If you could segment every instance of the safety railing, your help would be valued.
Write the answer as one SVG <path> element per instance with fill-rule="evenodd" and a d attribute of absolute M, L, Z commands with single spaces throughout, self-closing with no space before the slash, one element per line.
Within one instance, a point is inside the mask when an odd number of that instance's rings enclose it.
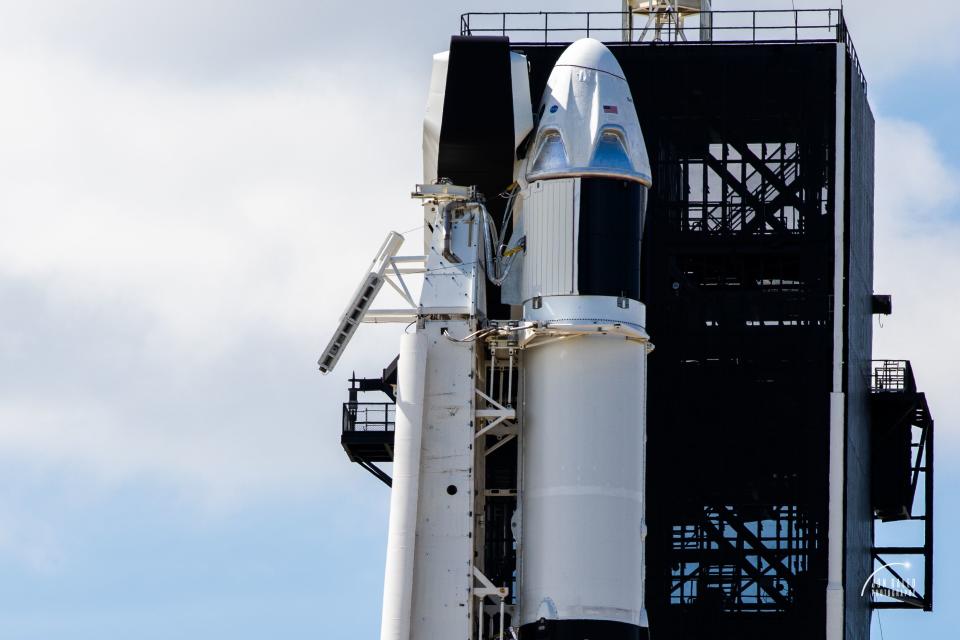
<path fill-rule="evenodd" d="M 494 35 L 509 36 L 518 43 L 555 44 L 567 43 L 582 37 L 593 37 L 610 43 L 640 43 L 646 41 L 673 42 L 759 42 L 846 41 L 848 34 L 841 9 L 797 9 L 785 10 L 710 11 L 686 15 L 659 13 L 646 14 L 604 11 L 502 12 L 474 12 L 461 14 L 461 35 Z"/>
<path fill-rule="evenodd" d="M 885 392 L 916 392 L 916 384 L 910 362 L 903 360 L 878 360 L 873 362 L 871 386 L 874 393 Z"/>
<path fill-rule="evenodd" d="M 610 11 L 496 12 L 474 12 L 462 14 L 460 33 L 466 36 L 508 36 L 514 45 L 547 45 L 566 44 L 584 37 L 592 37 L 611 44 L 688 44 L 836 42 L 845 44 L 856 72 L 865 83 L 858 56 L 847 27 L 842 9 L 784 9 L 712 11 L 689 14 L 657 12 L 647 14 Z"/>
<path fill-rule="evenodd" d="M 343 406 L 343 416 L 342 420 L 343 432 L 390 432 L 394 430 L 395 420 L 395 403 L 377 403 L 345 402 Z"/>

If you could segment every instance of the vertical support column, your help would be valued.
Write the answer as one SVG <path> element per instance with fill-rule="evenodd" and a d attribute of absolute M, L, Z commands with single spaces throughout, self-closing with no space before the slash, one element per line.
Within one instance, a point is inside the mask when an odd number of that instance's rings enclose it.
<path fill-rule="evenodd" d="M 834 254 L 833 319 L 833 364 L 832 387 L 830 398 L 829 453 L 829 486 L 827 571 L 826 608 L 826 640 L 844 640 L 844 556 L 845 462 L 845 396 L 843 386 L 844 358 L 844 297 L 845 257 L 844 244 L 845 229 L 846 125 L 846 45 L 837 44 L 834 169 L 834 219 L 835 225 Z"/>
<path fill-rule="evenodd" d="M 844 636 L 844 588 L 843 584 L 844 566 L 844 496 L 845 488 L 844 471 L 845 449 L 845 393 L 833 391 L 830 395 L 829 480 L 829 506 L 828 529 L 826 608 L 826 640 L 842 640 Z"/>
<path fill-rule="evenodd" d="M 426 335 L 419 333 L 402 335 L 399 363 L 393 474 L 381 628 L 381 640 L 408 640 L 410 632 L 417 516 L 419 489 L 427 344 Z"/>
<path fill-rule="evenodd" d="M 633 14 L 630 0 L 623 0 L 622 5 L 622 42 L 631 42 L 633 38 Z"/>
<path fill-rule="evenodd" d="M 924 611 L 929 612 L 933 611 L 933 569 L 934 527 L 934 422 L 931 418 L 927 427 L 925 487 L 924 502 L 925 519 L 924 542 L 924 581 L 925 585 L 924 592 L 925 603 Z"/>

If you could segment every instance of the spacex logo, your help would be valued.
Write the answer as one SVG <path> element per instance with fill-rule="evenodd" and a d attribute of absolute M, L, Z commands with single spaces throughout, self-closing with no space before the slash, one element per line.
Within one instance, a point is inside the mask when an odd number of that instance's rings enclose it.
<path fill-rule="evenodd" d="M 877 569 L 866 579 L 861 590 L 860 596 L 865 597 L 868 593 L 897 599 L 911 596 L 917 592 L 917 578 L 901 578 L 893 571 L 892 567 L 902 567 L 909 570 L 912 565 L 908 562 L 894 562 L 885 564 Z M 892 576 L 877 579 L 877 575 L 884 570 L 890 570 Z M 911 589 L 913 594 L 906 590 Z"/>

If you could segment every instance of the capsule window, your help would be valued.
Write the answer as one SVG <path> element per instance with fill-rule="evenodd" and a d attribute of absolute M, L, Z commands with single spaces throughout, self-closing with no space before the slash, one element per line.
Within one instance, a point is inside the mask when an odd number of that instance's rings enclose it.
<path fill-rule="evenodd" d="M 564 169 L 568 166 L 568 162 L 564 145 L 559 132 L 555 131 L 548 131 L 542 137 L 538 149 L 530 174 L 538 174 L 556 171 Z"/>
<path fill-rule="evenodd" d="M 591 163 L 591 168 L 607 169 L 619 171 L 633 172 L 632 164 L 627 154 L 623 136 L 619 131 L 607 129 L 601 132 Z"/>

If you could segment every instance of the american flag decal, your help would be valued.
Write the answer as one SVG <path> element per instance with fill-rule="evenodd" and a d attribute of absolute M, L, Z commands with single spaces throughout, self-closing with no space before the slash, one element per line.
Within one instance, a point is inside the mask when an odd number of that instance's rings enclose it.
<path fill-rule="evenodd" d="M 613 114 L 618 114 L 618 107 L 614 105 L 603 105 L 603 111 L 604 113 Z"/>

